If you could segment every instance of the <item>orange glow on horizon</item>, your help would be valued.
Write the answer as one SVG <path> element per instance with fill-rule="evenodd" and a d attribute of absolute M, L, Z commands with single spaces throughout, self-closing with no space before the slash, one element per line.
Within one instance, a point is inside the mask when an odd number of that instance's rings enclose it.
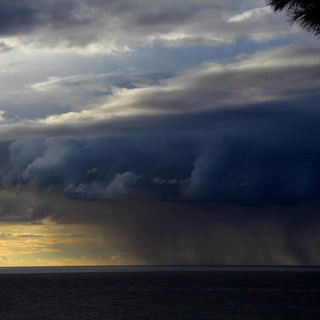
<path fill-rule="evenodd" d="M 14 224 L 6 223 L 0 225 L 0 267 L 46 266 L 74 266 L 105 265 L 133 265 L 142 263 L 128 254 L 128 246 L 125 239 L 117 238 L 113 235 L 109 237 L 104 234 L 97 226 L 85 227 L 81 225 L 34 224 Z"/>

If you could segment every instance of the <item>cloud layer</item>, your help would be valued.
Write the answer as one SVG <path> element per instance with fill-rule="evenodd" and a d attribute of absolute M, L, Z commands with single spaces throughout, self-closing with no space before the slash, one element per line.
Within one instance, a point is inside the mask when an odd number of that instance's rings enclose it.
<path fill-rule="evenodd" d="M 137 131 L 146 131 L 169 126 L 173 129 L 180 126 L 184 119 L 190 117 L 196 119 L 205 113 L 213 113 L 230 110 L 239 110 L 253 105 L 258 113 L 259 105 L 269 104 L 271 108 L 277 104 L 290 104 L 297 105 L 297 101 L 304 104 L 308 107 L 317 101 L 319 97 L 317 82 L 319 63 L 319 49 L 309 47 L 289 47 L 259 52 L 249 56 L 238 57 L 238 61 L 224 64 L 207 63 L 168 79 L 159 80 L 153 85 L 148 84 L 140 86 L 128 80 L 127 85 L 119 87 L 109 87 L 105 84 L 108 78 L 103 75 L 99 76 L 81 76 L 65 78 L 51 78 L 47 81 L 30 85 L 30 90 L 45 93 L 47 98 L 51 96 L 57 101 L 61 100 L 71 107 L 78 101 L 77 95 L 72 95 L 75 91 L 75 86 L 85 96 L 91 98 L 92 104 L 76 104 L 82 110 L 53 115 L 43 119 L 36 120 L 15 121 L 2 115 L 3 123 L 0 128 L 2 140 L 16 139 L 22 136 L 28 137 L 77 136 L 102 136 L 106 134 L 122 134 Z M 191 126 L 198 126 L 195 120 Z"/>
<path fill-rule="evenodd" d="M 37 120 L 14 121 L 2 114 L 1 137 L 4 142 L 2 183 L 9 186 L 21 184 L 54 189 L 78 197 L 96 197 L 100 198 L 140 196 L 161 199 L 205 198 L 217 196 L 230 197 L 264 197 L 315 196 L 319 194 L 318 174 L 319 170 L 318 143 L 315 137 L 319 134 L 317 130 L 319 93 L 317 89 L 317 70 L 320 66 L 319 53 L 317 49 L 291 47 L 261 52 L 250 56 L 239 57 L 237 61 L 225 64 L 207 63 L 171 78 L 159 81 L 155 84 L 138 87 L 111 89 L 104 101 L 97 103 L 78 111 L 74 111 Z M 32 85 L 32 90 L 45 91 L 59 97 L 57 90 L 69 90 L 80 83 L 86 95 L 95 96 L 100 80 L 105 81 L 105 76 L 97 77 L 93 76 L 55 79 Z M 9 143 L 5 140 L 17 140 Z"/>
<path fill-rule="evenodd" d="M 259 1 L 260 8 L 256 8 L 257 4 L 249 0 L 240 2 L 228 1 L 200 1 L 196 3 L 190 0 L 176 1 L 163 1 L 156 3 L 144 0 L 122 1 L 76 1 L 72 0 L 64 1 L 45 1 L 33 0 L 29 1 L 12 2 L 6 1 L 2 2 L 0 9 L 1 22 L 0 27 L 0 34 L 3 38 L 3 46 L 25 48 L 31 46 L 45 46 L 61 48 L 77 48 L 87 53 L 98 53 L 127 51 L 140 46 L 161 44 L 170 46 L 191 45 L 219 45 L 225 43 L 231 43 L 240 36 L 246 36 L 255 41 L 267 41 L 289 33 L 290 30 L 281 19 L 271 13 L 270 9 L 265 7 L 264 1 Z"/>

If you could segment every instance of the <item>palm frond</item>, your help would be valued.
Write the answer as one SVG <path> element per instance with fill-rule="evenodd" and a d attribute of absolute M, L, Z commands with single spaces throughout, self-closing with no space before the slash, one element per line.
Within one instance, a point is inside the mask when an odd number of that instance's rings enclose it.
<path fill-rule="evenodd" d="M 297 23 L 308 31 L 313 33 L 316 35 L 320 35 L 320 0 L 266 0 L 266 4 L 271 7 L 276 12 L 286 10 L 289 17 L 289 22 L 292 23 L 298 22 Z"/>

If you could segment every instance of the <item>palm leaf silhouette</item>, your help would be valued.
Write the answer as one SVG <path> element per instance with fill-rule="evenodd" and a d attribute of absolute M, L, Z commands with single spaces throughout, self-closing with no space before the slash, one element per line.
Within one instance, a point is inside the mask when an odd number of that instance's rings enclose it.
<path fill-rule="evenodd" d="M 320 35 L 320 0 L 266 0 L 267 5 L 271 6 L 274 11 L 281 11 L 286 10 L 289 17 L 289 22 L 292 23 L 297 22 L 304 28 L 308 31 L 313 33 L 318 36 Z"/>

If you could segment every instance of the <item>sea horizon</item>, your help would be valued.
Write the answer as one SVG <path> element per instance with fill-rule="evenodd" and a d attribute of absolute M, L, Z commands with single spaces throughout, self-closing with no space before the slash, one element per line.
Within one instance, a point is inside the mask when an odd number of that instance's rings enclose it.
<path fill-rule="evenodd" d="M 239 265 L 111 265 L 113 266 L 105 265 L 84 265 L 82 266 L 22 266 L 0 267 L 0 274 L 45 273 L 87 273 L 120 272 L 166 272 L 175 271 L 173 272 L 182 271 L 231 271 L 297 271 L 306 272 L 310 271 L 315 272 L 320 272 L 320 266 L 314 265 Z"/>

